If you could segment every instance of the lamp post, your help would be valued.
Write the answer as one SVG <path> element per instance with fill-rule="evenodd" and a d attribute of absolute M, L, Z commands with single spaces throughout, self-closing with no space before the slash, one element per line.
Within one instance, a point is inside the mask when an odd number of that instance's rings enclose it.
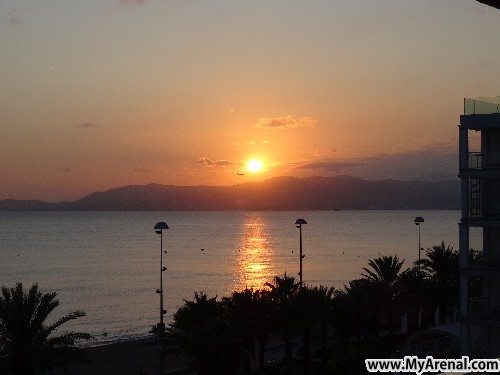
<path fill-rule="evenodd" d="M 166 269 L 166 267 L 163 267 L 163 239 L 162 241 L 163 235 L 163 229 L 169 229 L 168 225 L 164 222 L 159 222 L 155 225 L 154 229 L 157 234 L 160 234 L 160 287 L 157 291 L 160 295 L 160 321 L 157 327 L 157 346 L 163 340 L 165 329 L 165 325 L 163 319 L 163 317 L 166 312 L 163 306 L 163 273 Z"/>
<path fill-rule="evenodd" d="M 414 219 L 414 223 L 418 226 L 418 252 L 419 268 L 420 270 L 420 265 L 421 255 L 420 257 L 421 249 L 421 243 L 420 228 L 420 224 L 424 222 L 424 218 L 419 216 Z"/>
<path fill-rule="evenodd" d="M 306 256 L 302 254 L 302 225 L 308 223 L 303 219 L 297 219 L 295 223 L 296 227 L 299 228 L 300 248 L 300 255 L 299 253 L 300 261 L 299 279 L 299 283 L 300 287 L 302 287 L 303 277 L 303 269 L 302 265 L 303 259 Z"/>
<path fill-rule="evenodd" d="M 414 219 L 414 223 L 418 226 L 418 262 L 419 260 L 418 267 L 418 271 L 419 277 L 421 277 L 421 273 L 420 269 L 421 267 L 420 263 L 421 257 L 421 245 L 420 228 L 420 224 L 424 222 L 424 218 L 419 216 Z M 419 311 L 417 321 L 417 326 L 419 332 L 421 329 L 421 324 L 422 314 L 421 303 L 419 303 Z"/>

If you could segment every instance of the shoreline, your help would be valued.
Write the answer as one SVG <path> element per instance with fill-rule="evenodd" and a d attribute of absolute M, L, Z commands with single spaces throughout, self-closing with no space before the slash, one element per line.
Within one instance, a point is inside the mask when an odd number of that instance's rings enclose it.
<path fill-rule="evenodd" d="M 111 338 L 103 340 L 101 336 L 99 339 L 93 339 L 86 341 L 81 342 L 76 344 L 75 346 L 82 349 L 88 349 L 110 345 L 117 344 L 125 342 L 138 341 L 148 342 L 149 341 L 154 342 L 154 334 L 150 333 L 145 334 L 138 334 L 127 336 Z"/>
<path fill-rule="evenodd" d="M 67 373 L 71 375 L 154 375 L 158 374 L 173 375 L 179 374 L 188 375 L 197 374 L 199 371 L 195 368 L 191 367 L 190 358 L 184 354 L 179 355 L 175 353 L 175 346 L 167 346 L 165 350 L 161 352 L 156 349 L 156 345 L 154 341 L 146 341 L 142 339 L 133 339 L 114 343 L 104 344 L 96 346 L 82 348 L 88 356 L 90 363 L 71 363 L 66 365 Z M 267 343 L 266 348 L 266 362 L 273 362 L 281 360 L 284 356 L 284 346 L 280 337 L 272 336 Z M 253 362 L 252 366 L 257 366 L 258 362 Z"/>
<path fill-rule="evenodd" d="M 70 363 L 65 366 L 71 375 L 84 375 L 88 374 L 99 375 L 129 375 L 136 375 L 157 374 L 160 372 L 173 374 L 176 373 L 181 373 L 189 374 L 189 358 L 184 355 L 178 355 L 167 350 L 167 353 L 158 351 L 153 341 L 147 341 L 144 339 L 132 339 L 111 343 L 105 343 L 95 346 L 82 347 L 88 357 L 90 363 Z"/>

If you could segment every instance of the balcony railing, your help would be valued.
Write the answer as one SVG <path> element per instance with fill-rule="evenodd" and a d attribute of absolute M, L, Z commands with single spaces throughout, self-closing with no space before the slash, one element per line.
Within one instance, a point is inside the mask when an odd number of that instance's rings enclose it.
<path fill-rule="evenodd" d="M 472 250 L 472 249 L 468 251 L 469 263 L 469 268 L 498 268 L 500 271 L 500 250 L 496 251 Z"/>
<path fill-rule="evenodd" d="M 483 156 L 484 155 L 479 152 L 470 152 L 468 155 L 468 160 L 467 167 L 470 169 L 482 169 L 482 162 Z"/>
<path fill-rule="evenodd" d="M 467 168 L 469 169 L 480 170 L 490 168 L 500 168 L 500 153 L 498 152 L 483 153 L 479 152 L 469 152 L 467 160 Z"/>
<path fill-rule="evenodd" d="M 489 319 L 500 320 L 500 305 L 496 304 L 489 303 L 486 299 L 482 298 L 477 299 L 475 298 L 469 300 L 469 313 L 471 318 L 482 319 Z"/>
<path fill-rule="evenodd" d="M 500 96 L 498 97 L 493 97 L 471 98 L 464 98 L 464 115 L 477 114 L 485 114 L 500 113 Z"/>

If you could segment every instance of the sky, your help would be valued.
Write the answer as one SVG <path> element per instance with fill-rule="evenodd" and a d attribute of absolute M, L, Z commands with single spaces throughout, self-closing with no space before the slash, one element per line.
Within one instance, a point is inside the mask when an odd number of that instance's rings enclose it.
<path fill-rule="evenodd" d="M 87 194 L 126 185 L 155 183 L 177 185 L 231 185 L 281 176 L 331 176 L 345 174 L 368 179 L 435 180 L 455 178 L 458 173 L 458 125 L 464 97 L 500 96 L 500 11 L 472 0 L 42 0 L 1 0 L 0 11 L 0 199 L 39 199 L 53 202 L 77 199 Z M 263 163 L 261 171 L 248 171 L 247 162 L 255 159 Z"/>

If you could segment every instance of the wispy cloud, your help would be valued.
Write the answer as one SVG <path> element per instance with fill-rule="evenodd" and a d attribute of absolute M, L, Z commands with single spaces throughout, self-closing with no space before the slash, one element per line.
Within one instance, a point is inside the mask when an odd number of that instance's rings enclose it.
<path fill-rule="evenodd" d="M 289 115 L 287 116 L 268 118 L 259 118 L 255 126 L 259 128 L 268 129 L 289 129 L 301 127 L 315 127 L 319 121 L 311 117 L 300 117 L 300 118 Z"/>
<path fill-rule="evenodd" d="M 138 6 L 143 5 L 149 2 L 151 0 L 118 0 L 118 5 L 133 5 L 135 6 L 140 5 Z"/>
<path fill-rule="evenodd" d="M 145 173 L 152 174 L 153 172 L 153 170 L 148 168 L 140 167 L 138 167 L 133 170 L 136 172 L 141 173 Z"/>
<path fill-rule="evenodd" d="M 428 145 L 420 148 L 357 158 L 326 157 L 299 162 L 292 166 L 291 170 L 301 173 L 324 175 L 347 174 L 357 177 L 372 179 L 390 179 L 409 180 L 413 179 L 434 180 L 450 179 L 455 178 L 458 158 L 458 148 L 456 140 Z"/>
<path fill-rule="evenodd" d="M 315 151 L 314 153 L 314 157 L 319 158 L 326 158 L 333 157 L 331 156 L 339 151 L 335 148 L 330 148 L 332 149 L 320 149 Z"/>
<path fill-rule="evenodd" d="M 202 157 L 198 159 L 198 163 L 204 164 L 210 166 L 224 166 L 233 165 L 237 164 L 237 163 L 227 160 L 214 160 L 210 159 L 207 157 Z"/>
<path fill-rule="evenodd" d="M 296 167 L 296 169 L 309 170 L 318 170 L 339 172 L 346 168 L 358 167 L 366 164 L 365 162 L 355 161 L 331 160 L 329 161 L 320 161 L 305 163 Z"/>
<path fill-rule="evenodd" d="M 15 16 L 8 18 L 9 25 L 16 26 L 21 24 L 24 22 L 21 19 Z"/>
<path fill-rule="evenodd" d="M 90 122 L 86 122 L 86 123 L 77 124 L 76 126 L 80 128 L 84 128 L 85 129 L 98 127 L 99 126 L 95 124 Z"/>
<path fill-rule="evenodd" d="M 56 171 L 61 172 L 66 172 L 64 173 L 72 172 L 72 169 L 67 167 L 61 167 L 56 169 L 58 170 Z"/>

